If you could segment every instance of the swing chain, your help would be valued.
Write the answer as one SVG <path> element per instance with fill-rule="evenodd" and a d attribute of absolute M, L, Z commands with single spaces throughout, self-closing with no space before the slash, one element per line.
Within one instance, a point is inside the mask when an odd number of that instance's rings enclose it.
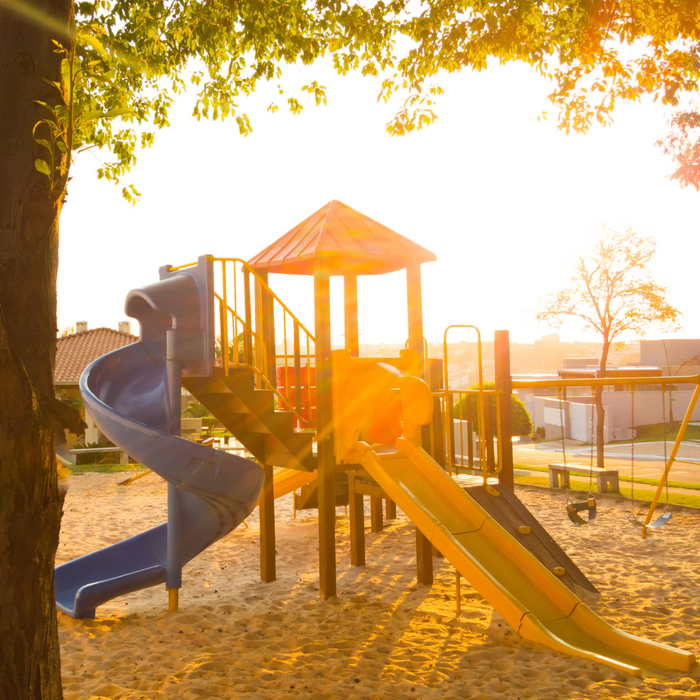
<path fill-rule="evenodd" d="M 594 437 L 595 433 L 594 429 L 594 425 L 596 405 L 596 391 L 595 386 L 591 386 L 591 393 L 592 398 L 591 409 L 591 420 L 590 443 L 590 452 L 589 475 L 589 493 L 592 492 L 593 469 L 594 455 Z"/>
<path fill-rule="evenodd" d="M 631 501 L 634 502 L 634 488 L 635 484 L 634 475 L 635 461 L 634 459 L 635 455 L 634 451 L 635 447 L 635 415 L 634 411 L 635 407 L 635 400 L 634 394 L 636 385 L 632 384 L 630 393 L 631 397 L 631 422 L 632 426 L 631 431 L 632 435 L 631 444 Z"/>
<path fill-rule="evenodd" d="M 563 410 L 562 391 L 561 387 L 557 387 L 558 402 L 559 406 L 560 429 L 561 433 L 562 449 L 562 455 L 563 465 L 566 469 L 566 459 L 565 438 L 564 421 Z"/>
<path fill-rule="evenodd" d="M 664 469 L 667 469 L 668 464 L 667 449 L 667 434 L 666 411 L 666 385 L 662 383 L 662 407 L 663 429 L 663 438 L 664 460 Z M 665 480 L 665 496 L 667 507 L 669 502 L 668 477 Z"/>

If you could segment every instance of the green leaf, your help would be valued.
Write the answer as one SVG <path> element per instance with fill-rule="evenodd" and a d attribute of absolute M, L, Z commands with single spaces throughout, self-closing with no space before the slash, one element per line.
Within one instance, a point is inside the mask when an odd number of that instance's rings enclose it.
<path fill-rule="evenodd" d="M 46 175 L 50 180 L 52 176 L 51 171 L 47 162 L 41 159 L 35 159 L 35 167 L 37 171 Z"/>

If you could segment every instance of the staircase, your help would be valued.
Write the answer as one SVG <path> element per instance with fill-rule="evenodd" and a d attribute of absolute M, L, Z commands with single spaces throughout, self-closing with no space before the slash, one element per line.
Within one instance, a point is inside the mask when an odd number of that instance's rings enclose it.
<path fill-rule="evenodd" d="M 262 464 L 310 472 L 316 469 L 317 458 L 313 448 L 315 433 L 295 430 L 292 412 L 276 410 L 274 406 L 274 391 L 255 388 L 255 371 L 248 365 L 229 366 L 227 377 L 223 368 L 216 367 L 212 377 L 182 377 L 182 385 L 218 419 L 235 438 Z"/>

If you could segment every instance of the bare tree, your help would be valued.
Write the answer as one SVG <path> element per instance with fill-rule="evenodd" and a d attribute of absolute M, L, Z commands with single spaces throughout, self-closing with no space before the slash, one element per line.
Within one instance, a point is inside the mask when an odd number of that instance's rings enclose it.
<path fill-rule="evenodd" d="M 545 299 L 542 310 L 537 314 L 537 320 L 559 328 L 566 319 L 572 318 L 583 324 L 585 330 L 596 330 L 602 336 L 602 350 L 598 376 L 605 377 L 608 356 L 611 346 L 624 332 L 631 332 L 643 337 L 651 326 L 658 326 L 662 330 L 677 330 L 681 312 L 666 301 L 666 288 L 659 285 L 653 280 L 648 267 L 656 252 L 656 243 L 651 237 L 637 235 L 630 227 L 624 231 L 614 231 L 604 228 L 590 252 L 579 256 L 574 266 L 574 274 L 565 288 Z M 595 393 L 597 420 L 596 438 L 597 448 L 597 467 L 604 468 L 604 426 L 605 412 L 602 402 L 602 387 L 597 387 Z"/>

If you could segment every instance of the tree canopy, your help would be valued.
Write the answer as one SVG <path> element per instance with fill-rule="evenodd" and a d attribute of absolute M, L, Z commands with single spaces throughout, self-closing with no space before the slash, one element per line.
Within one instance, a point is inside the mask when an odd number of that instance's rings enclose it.
<path fill-rule="evenodd" d="M 568 317 L 582 322 L 584 330 L 593 330 L 601 335 L 604 347 L 600 370 L 604 370 L 610 344 L 627 331 L 644 336 L 651 325 L 656 324 L 662 329 L 676 329 L 682 314 L 666 300 L 667 289 L 653 280 L 649 266 L 656 253 L 656 244 L 652 238 L 639 235 L 630 228 L 623 231 L 614 231 L 606 228 L 597 239 L 591 251 L 578 257 L 571 280 L 565 287 L 545 300 L 537 319 L 558 329 Z"/>
<path fill-rule="evenodd" d="M 45 117 L 54 127 L 39 168 L 52 178 L 56 175 L 59 192 L 68 172 L 52 167 L 52 151 L 105 146 L 112 155 L 99 170 L 98 175 L 117 182 L 136 161 L 136 149 L 152 144 L 155 130 L 168 125 L 168 113 L 174 99 L 190 85 L 196 90 L 195 117 L 234 118 L 242 135 L 252 128 L 241 102 L 263 81 L 277 82 L 279 94 L 293 113 L 302 111 L 301 95 L 285 95 L 280 83 L 284 65 L 307 64 L 329 54 L 339 74 L 354 70 L 382 78 L 380 98 L 388 100 L 398 92 L 406 99 L 386 128 L 396 136 L 425 126 L 435 120 L 434 101 L 443 90 L 434 82 L 438 73 L 485 69 L 490 60 L 527 62 L 555 84 L 550 95 L 561 129 L 586 131 L 593 121 L 609 123 L 618 100 L 635 101 L 646 95 L 675 106 L 681 94 L 697 91 L 700 74 L 700 11 L 695 0 L 614 2 L 610 0 L 523 2 L 519 0 L 492 2 L 428 0 L 416 9 L 406 0 L 358 5 L 335 0 L 300 1 L 250 0 L 236 4 L 96 0 L 75 3 L 75 24 L 58 42 L 64 54 L 61 81 L 56 84 L 64 100 Z M 318 105 L 326 101 L 325 87 L 312 79 L 303 89 Z M 682 118 L 677 125 L 675 143 L 683 140 Z M 127 186 L 123 195 L 131 200 L 139 193 Z"/>
<path fill-rule="evenodd" d="M 451 0 L 430 0 L 422 4 L 420 12 L 401 17 L 398 23 L 400 34 L 409 39 L 405 53 L 395 61 L 396 72 L 384 84 L 385 95 L 398 87 L 410 90 L 408 105 L 414 108 L 430 100 L 436 89 L 427 82 L 440 70 L 452 72 L 465 68 L 480 70 L 486 68 L 489 59 L 527 62 L 555 83 L 549 98 L 558 112 L 559 125 L 566 130 L 586 131 L 594 120 L 603 123 L 611 122 L 614 106 L 621 100 L 635 101 L 646 95 L 675 106 L 681 94 L 697 91 L 700 72 L 697 45 L 700 35 L 700 8 L 694 0 L 665 1 L 567 0 L 479 2 L 471 0 L 457 4 Z M 417 123 L 408 112 L 401 112 L 393 124 L 396 134 Z M 410 10 L 407 2 L 400 8 Z"/>
<path fill-rule="evenodd" d="M 664 139 L 659 140 L 656 144 L 663 147 L 665 153 L 671 156 L 676 166 L 670 178 L 679 182 L 682 187 L 691 186 L 700 192 L 700 113 L 696 110 L 680 110 L 669 120 L 670 132 Z"/>

